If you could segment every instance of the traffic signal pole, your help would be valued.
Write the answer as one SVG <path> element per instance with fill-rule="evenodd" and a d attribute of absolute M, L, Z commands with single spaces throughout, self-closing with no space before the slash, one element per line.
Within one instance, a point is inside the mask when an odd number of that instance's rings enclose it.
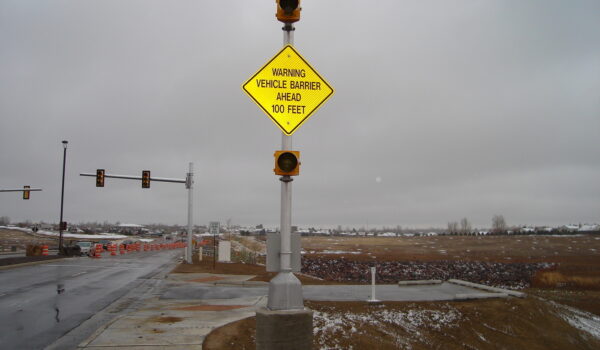
<path fill-rule="evenodd" d="M 281 185 L 281 209 L 280 220 L 281 242 L 281 257 L 280 268 L 281 272 L 291 273 L 291 225 L 292 183 L 293 179 L 288 175 L 280 177 Z M 294 31 L 295 29 L 292 23 L 286 23 L 283 29 L 283 46 L 289 45 L 293 45 Z M 282 150 L 292 150 L 292 136 L 282 132 Z"/>
<path fill-rule="evenodd" d="M 302 290 L 301 283 L 292 272 L 291 261 L 291 215 L 292 193 L 292 176 L 285 175 L 280 178 L 281 184 L 280 230 L 280 272 L 269 282 L 269 293 L 267 307 L 271 310 L 289 310 L 304 309 Z M 294 33 L 295 28 L 292 23 L 284 23 L 283 32 L 283 46 L 289 45 L 293 45 Z M 282 150 L 292 150 L 292 137 L 282 133 Z"/>
<path fill-rule="evenodd" d="M 193 163 L 189 162 L 189 171 L 186 175 L 186 179 L 171 178 L 153 177 L 149 176 L 148 181 L 153 182 L 184 183 L 188 192 L 187 238 L 187 246 L 185 252 L 185 258 L 187 263 L 192 263 L 192 240 L 193 218 L 193 181 Z M 144 176 L 108 174 L 103 171 L 103 178 L 113 178 L 131 180 L 143 180 Z M 99 173 L 80 173 L 80 176 L 97 177 Z"/>
<path fill-rule="evenodd" d="M 187 244 L 185 257 L 188 264 L 192 264 L 192 251 L 193 215 L 193 164 L 191 161 L 189 164 L 189 171 L 186 178 L 186 187 L 188 190 L 188 217 L 187 240 Z"/>

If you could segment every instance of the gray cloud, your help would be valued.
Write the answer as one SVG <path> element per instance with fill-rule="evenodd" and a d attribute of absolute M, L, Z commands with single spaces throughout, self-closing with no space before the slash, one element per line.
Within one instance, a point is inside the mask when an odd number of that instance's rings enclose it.
<path fill-rule="evenodd" d="M 416 226 L 439 225 L 465 216 L 479 226 L 489 225 L 493 214 L 504 214 L 509 224 L 555 224 L 599 221 L 600 138 L 600 77 L 598 33 L 600 6 L 596 1 L 391 2 L 331 1 L 305 1 L 295 35 L 295 46 L 336 89 L 336 93 L 294 136 L 294 147 L 302 151 L 302 173 L 294 183 L 294 223 L 301 225 L 391 225 Z M 189 160 L 197 168 L 196 219 L 198 223 L 231 218 L 235 224 L 278 224 L 279 184 L 272 172 L 272 152 L 280 147 L 280 132 L 241 90 L 241 85 L 281 47 L 281 25 L 274 18 L 274 3 L 239 1 L 224 3 L 220 1 L 119 1 L 85 2 L 3 1 L 0 11 L 0 188 L 29 184 L 45 188 L 28 202 L 6 192 L 0 199 L 0 214 L 19 220 L 58 220 L 62 153 L 60 140 L 69 139 L 65 217 L 70 221 L 109 219 L 127 222 L 185 223 L 186 198 L 183 186 L 153 183 L 151 191 L 141 189 L 139 183 L 108 180 L 106 189 L 95 189 L 92 178 L 80 178 L 78 172 L 91 172 L 100 167 L 116 173 L 137 173 L 150 168 L 155 176 L 184 177 Z"/>

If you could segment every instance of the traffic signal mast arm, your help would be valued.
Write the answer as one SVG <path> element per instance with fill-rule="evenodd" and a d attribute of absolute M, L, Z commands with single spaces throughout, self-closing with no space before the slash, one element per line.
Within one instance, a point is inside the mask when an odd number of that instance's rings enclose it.
<path fill-rule="evenodd" d="M 105 173 L 104 176 L 106 178 L 113 178 L 133 180 L 142 180 L 142 176 L 126 175 L 109 174 Z M 154 181 L 159 182 L 182 183 L 187 183 L 186 179 L 168 178 L 155 177 L 151 177 L 150 180 L 154 182 Z M 80 176 L 86 176 L 97 177 L 96 173 L 81 173 Z"/>
<path fill-rule="evenodd" d="M 21 188 L 19 189 L 0 189 L 0 192 L 16 192 L 33 191 L 42 191 L 42 189 L 40 188 L 29 188 L 23 189 L 25 188 Z"/>

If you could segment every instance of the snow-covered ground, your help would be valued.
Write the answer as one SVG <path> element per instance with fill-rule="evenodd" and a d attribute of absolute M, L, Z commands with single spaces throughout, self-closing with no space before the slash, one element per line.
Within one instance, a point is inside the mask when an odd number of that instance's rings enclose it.
<path fill-rule="evenodd" d="M 122 239 L 129 238 L 129 236 L 117 234 L 109 233 L 87 234 L 83 234 L 63 232 L 63 238 L 84 239 Z M 59 237 L 59 232 L 48 231 L 42 230 L 38 230 L 35 234 L 43 235 L 53 237 Z M 20 231 L 28 233 L 34 233 L 31 229 L 27 228 L 0 226 L 0 229 L 7 229 Z"/>
<path fill-rule="evenodd" d="M 351 251 L 333 250 L 313 251 L 304 251 L 304 250 L 300 253 L 303 254 L 313 254 L 317 253 L 322 254 L 360 254 L 363 252 L 359 251 Z"/>
<path fill-rule="evenodd" d="M 570 307 L 566 305 L 550 302 L 558 309 L 557 315 L 566 321 L 572 326 L 588 333 L 597 339 L 600 339 L 600 316 L 595 315 L 581 310 Z"/>
<path fill-rule="evenodd" d="M 419 307 L 403 311 L 387 310 L 383 305 L 380 309 L 369 313 L 335 312 L 314 312 L 314 324 L 313 333 L 321 349 L 329 349 L 333 341 L 335 350 L 342 344 L 336 343 L 336 335 L 345 334 L 346 338 L 354 333 L 361 333 L 361 328 L 367 325 L 374 327 L 394 338 L 397 344 L 402 348 L 410 348 L 410 342 L 420 338 L 422 329 L 432 329 L 439 330 L 446 327 L 458 327 L 462 314 L 455 308 L 447 304 L 442 306 L 441 310 L 431 310 Z M 390 331 L 389 325 L 400 327 L 405 330 L 407 334 L 411 334 L 415 339 L 406 338 Z"/>

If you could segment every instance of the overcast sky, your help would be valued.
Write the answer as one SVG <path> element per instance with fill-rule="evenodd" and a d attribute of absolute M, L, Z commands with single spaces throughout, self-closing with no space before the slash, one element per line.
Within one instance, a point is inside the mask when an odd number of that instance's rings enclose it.
<path fill-rule="evenodd" d="M 293 136 L 294 148 L 301 151 L 302 171 L 293 183 L 293 224 L 303 226 L 441 226 L 466 217 L 477 227 L 490 227 L 492 215 L 503 214 L 509 225 L 600 222 L 600 2 L 596 0 L 416 1 L 303 0 L 302 20 L 296 24 L 295 47 L 335 89 L 335 94 Z M 24 202 L 18 193 L 0 193 L 0 215 L 16 220 L 58 221 L 63 152 L 61 140 L 68 140 L 64 218 L 69 222 L 104 220 L 144 224 L 153 223 L 186 224 L 187 194 L 183 184 L 153 183 L 149 191 L 135 181 L 107 179 L 105 188 L 96 188 L 94 178 L 78 176 L 102 167 L 109 173 L 141 175 L 143 169 L 151 170 L 153 176 L 184 178 L 190 161 L 195 163 L 195 224 L 231 219 L 232 224 L 277 226 L 279 221 L 280 184 L 273 170 L 273 151 L 281 148 L 281 132 L 241 89 L 241 85 L 282 48 L 282 25 L 275 20 L 275 0 L 187 1 L 68 1 L 0 0 L 0 188 L 43 187 Z"/>

